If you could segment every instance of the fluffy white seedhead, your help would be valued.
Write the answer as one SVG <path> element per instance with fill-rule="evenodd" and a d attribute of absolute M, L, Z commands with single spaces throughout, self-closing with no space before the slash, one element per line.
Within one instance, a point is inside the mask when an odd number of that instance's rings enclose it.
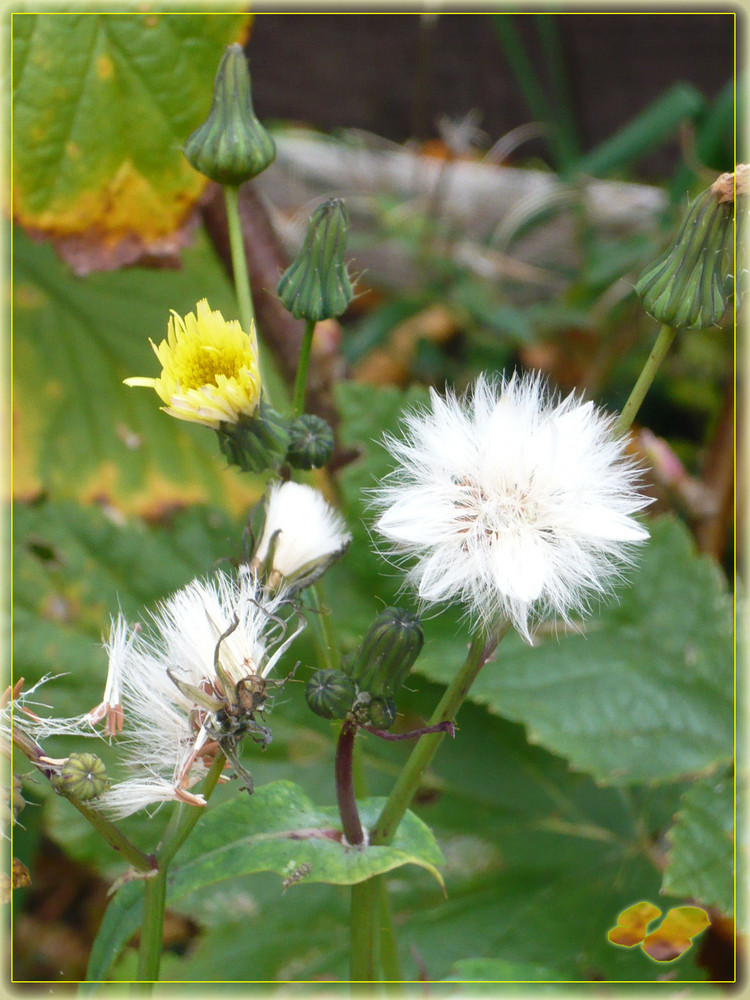
<path fill-rule="evenodd" d="M 213 725 L 216 705 L 221 705 L 228 688 L 233 694 L 238 683 L 250 677 L 266 678 L 305 623 L 300 621 L 295 631 L 279 617 L 283 599 L 269 596 L 250 572 L 239 573 L 237 580 L 219 571 L 207 580 L 195 580 L 162 602 L 152 616 L 151 627 L 130 626 L 121 615 L 113 621 L 105 644 L 109 663 L 104 699 L 92 712 L 73 719 L 31 719 L 29 726 L 31 736 L 95 734 L 94 724 L 106 719 L 105 734 L 116 737 L 129 775 L 89 804 L 116 818 L 174 799 L 201 807 L 206 800 L 189 790 L 218 750 Z"/>
<path fill-rule="evenodd" d="M 273 590 L 288 593 L 299 590 L 315 581 L 346 548 L 351 539 L 342 518 L 327 502 L 321 493 L 312 487 L 290 481 L 281 484 L 277 483 L 270 488 L 265 501 L 265 517 L 262 534 L 253 557 L 253 568 L 264 575 Z"/>
<path fill-rule="evenodd" d="M 624 454 L 625 439 L 612 437 L 614 418 L 573 394 L 562 400 L 550 394 L 540 374 L 530 374 L 494 381 L 481 376 L 465 396 L 431 394 L 430 408 L 406 415 L 403 439 L 387 438 L 386 445 L 399 464 L 373 493 L 380 514 L 375 527 L 390 544 L 388 554 L 416 559 L 406 576 L 424 602 L 463 603 L 473 619 L 489 625 L 507 618 L 529 642 L 531 623 L 554 615 L 567 622 L 589 610 L 590 598 L 606 594 L 632 558 L 633 547 L 648 538 L 648 531 L 631 516 L 651 502 L 637 490 L 641 470 Z"/>

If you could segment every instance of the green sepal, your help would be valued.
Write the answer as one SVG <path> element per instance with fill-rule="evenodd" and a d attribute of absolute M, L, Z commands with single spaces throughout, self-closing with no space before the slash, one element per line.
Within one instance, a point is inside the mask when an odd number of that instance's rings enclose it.
<path fill-rule="evenodd" d="M 262 400 L 253 418 L 244 418 L 236 423 L 222 423 L 217 431 L 219 447 L 229 463 L 238 467 L 244 471 L 257 473 L 269 470 L 277 470 L 284 461 L 289 445 L 289 421 Z"/>
<path fill-rule="evenodd" d="M 313 414 L 302 414 L 289 425 L 290 442 L 286 457 L 292 467 L 305 470 L 323 467 L 330 459 L 334 446 L 334 438 L 333 431 L 327 421 Z"/>
<path fill-rule="evenodd" d="M 388 698 L 395 695 L 404 682 L 422 649 L 424 636 L 420 621 L 415 615 L 403 609 L 388 607 L 375 618 L 353 658 L 347 665 L 347 672 L 356 683 L 360 692 L 366 691 L 374 697 Z"/>
<path fill-rule="evenodd" d="M 675 242 L 665 254 L 643 272 L 635 286 L 646 310 L 656 321 L 677 329 L 701 329 L 717 323 L 725 312 L 733 284 L 726 280 L 732 269 L 733 204 L 719 201 L 715 192 L 710 187 L 696 198 L 689 207 Z"/>
<path fill-rule="evenodd" d="M 277 291 L 281 302 L 294 318 L 315 321 L 337 317 L 345 312 L 355 293 L 347 271 L 345 258 L 348 221 L 344 203 L 341 199 L 333 198 L 320 205 L 313 215 L 300 253 L 281 278 Z"/>
<path fill-rule="evenodd" d="M 274 141 L 256 118 L 252 104 L 250 75 L 244 51 L 238 43 L 227 48 L 219 66 L 214 84 L 212 105 L 207 120 L 189 136 L 184 147 L 184 154 L 194 168 L 214 181 L 235 186 L 259 174 L 273 162 L 276 153 Z"/>
<path fill-rule="evenodd" d="M 352 680 L 339 670 L 333 669 L 321 669 L 314 673 L 307 685 L 305 694 L 308 705 L 314 713 L 326 719 L 344 719 L 351 709 L 356 697 L 356 689 Z"/>

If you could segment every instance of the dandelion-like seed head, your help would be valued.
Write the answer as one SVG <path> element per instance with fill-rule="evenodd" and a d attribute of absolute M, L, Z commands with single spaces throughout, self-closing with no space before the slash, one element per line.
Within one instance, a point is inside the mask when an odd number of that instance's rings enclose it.
<path fill-rule="evenodd" d="M 566 622 L 588 611 L 591 598 L 606 594 L 632 558 L 633 546 L 644 541 L 649 533 L 631 516 L 651 502 L 638 491 L 639 469 L 624 453 L 625 440 L 612 437 L 614 418 L 573 394 L 562 400 L 549 392 L 542 376 L 531 374 L 494 381 L 481 376 L 466 396 L 432 394 L 430 408 L 406 415 L 404 437 L 385 442 L 399 465 L 374 492 L 380 514 L 375 527 L 390 544 L 390 554 L 414 560 L 407 577 L 424 602 L 463 603 L 474 620 L 488 626 L 506 618 L 530 642 L 532 622 L 555 616 Z"/>
<path fill-rule="evenodd" d="M 273 591 L 288 594 L 301 590 L 319 578 L 337 557 L 343 554 L 351 539 L 342 518 L 327 502 L 320 492 L 309 486 L 289 481 L 272 485 L 266 497 L 264 526 L 251 563 L 253 571 L 264 576 L 268 587 Z"/>
<path fill-rule="evenodd" d="M 220 751 L 227 757 L 236 775 L 251 789 L 253 780 L 238 759 L 236 749 L 246 735 L 265 745 L 272 737 L 262 718 L 267 705 L 266 679 L 305 624 L 285 616 L 285 598 L 270 597 L 250 572 L 242 572 L 235 578 L 218 571 L 210 579 L 193 581 L 163 601 L 152 614 L 150 624 L 130 626 L 120 614 L 113 622 L 105 646 L 110 661 L 103 703 L 85 715 L 67 720 L 32 716 L 27 727 L 31 737 L 43 739 L 53 735 L 94 736 L 96 723 L 105 720 L 104 734 L 117 739 L 129 777 L 108 786 L 91 803 L 92 807 L 117 818 L 173 799 L 201 807 L 206 801 L 191 789 Z M 55 764 L 36 754 L 42 764 Z"/>
<path fill-rule="evenodd" d="M 197 304 L 195 313 L 189 313 L 183 318 L 173 311 L 169 321 L 167 339 L 158 345 L 151 344 L 163 368 L 159 378 L 136 377 L 125 379 L 126 385 L 152 387 L 165 404 L 164 410 L 175 418 L 202 424 L 217 430 L 221 423 L 236 423 L 244 416 L 251 417 L 257 409 L 261 391 L 257 344 L 254 331 L 246 333 L 237 321 L 226 321 L 218 310 L 212 311 L 204 298 Z"/>

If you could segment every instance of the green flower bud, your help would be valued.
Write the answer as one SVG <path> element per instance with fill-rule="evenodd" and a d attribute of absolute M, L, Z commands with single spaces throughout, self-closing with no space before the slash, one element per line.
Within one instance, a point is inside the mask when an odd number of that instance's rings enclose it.
<path fill-rule="evenodd" d="M 698 196 L 688 208 L 675 243 L 659 260 L 644 271 L 635 287 L 647 312 L 660 323 L 679 329 L 697 329 L 709 327 L 720 320 L 726 309 L 732 285 L 726 280 L 732 270 L 733 204 L 721 198 L 714 185 Z"/>
<path fill-rule="evenodd" d="M 235 186 L 259 174 L 274 161 L 276 151 L 274 141 L 256 118 L 252 105 L 250 76 L 244 51 L 238 43 L 227 48 L 219 66 L 214 84 L 212 105 L 207 120 L 189 136 L 185 144 L 184 153 L 191 165 L 197 170 L 214 181 Z"/>
<path fill-rule="evenodd" d="M 109 787 L 110 783 L 103 763 L 96 755 L 89 753 L 73 753 L 63 764 L 59 773 L 52 780 L 53 786 L 58 793 L 70 798 L 83 802 L 89 801 L 100 797 Z"/>
<path fill-rule="evenodd" d="M 290 465 L 295 468 L 307 470 L 324 466 L 330 458 L 334 448 L 334 436 L 330 425 L 323 419 L 313 414 L 302 414 L 289 425 L 290 442 L 286 457 Z"/>
<path fill-rule="evenodd" d="M 356 697 L 356 689 L 352 680 L 340 671 L 335 669 L 322 669 L 315 672 L 306 686 L 305 696 L 309 707 L 316 714 L 327 719 L 344 719 L 352 707 Z"/>
<path fill-rule="evenodd" d="M 313 214 L 300 254 L 283 275 L 278 286 L 278 294 L 284 306 L 295 318 L 316 321 L 340 316 L 345 312 L 353 296 L 353 288 L 347 272 L 345 257 L 347 228 L 348 222 L 344 202 L 340 199 L 333 198 L 320 205 Z"/>
<path fill-rule="evenodd" d="M 369 724 L 378 729 L 385 730 L 389 730 L 395 721 L 397 712 L 395 703 L 393 698 L 376 697 L 372 699 L 368 707 Z"/>
<path fill-rule="evenodd" d="M 344 662 L 347 672 L 357 685 L 360 692 L 367 691 L 374 697 L 389 698 L 396 694 L 408 675 L 422 648 L 424 637 L 419 619 L 408 611 L 390 606 L 376 617 L 353 658 Z"/>
<path fill-rule="evenodd" d="M 253 416 L 240 418 L 236 423 L 222 423 L 217 431 L 220 449 L 230 464 L 236 465 L 245 472 L 261 472 L 278 468 L 284 462 L 289 444 L 289 421 L 262 400 Z"/>

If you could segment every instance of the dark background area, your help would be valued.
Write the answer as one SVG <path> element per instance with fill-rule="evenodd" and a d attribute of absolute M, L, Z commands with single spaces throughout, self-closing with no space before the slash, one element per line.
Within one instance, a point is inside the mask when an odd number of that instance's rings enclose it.
<path fill-rule="evenodd" d="M 253 74 L 255 106 L 261 120 L 292 119 L 326 131 L 342 128 L 361 128 L 396 141 L 434 136 L 437 115 L 459 116 L 476 107 L 482 114 L 480 126 L 493 142 L 512 128 L 533 120 L 489 14 L 445 14 L 433 19 L 415 14 L 258 14 L 255 19 L 247 49 Z M 538 20 L 553 20 L 559 34 L 561 57 L 568 80 L 574 120 L 583 152 L 606 140 L 675 82 L 690 83 L 711 102 L 732 78 L 735 17 L 732 13 L 618 14 L 509 15 L 547 92 L 547 62 L 540 43 Z M 643 159 L 638 169 L 643 180 L 657 180 L 672 171 L 680 155 L 675 140 Z M 523 156 L 547 157 L 545 143 L 538 139 L 523 146 Z"/>

